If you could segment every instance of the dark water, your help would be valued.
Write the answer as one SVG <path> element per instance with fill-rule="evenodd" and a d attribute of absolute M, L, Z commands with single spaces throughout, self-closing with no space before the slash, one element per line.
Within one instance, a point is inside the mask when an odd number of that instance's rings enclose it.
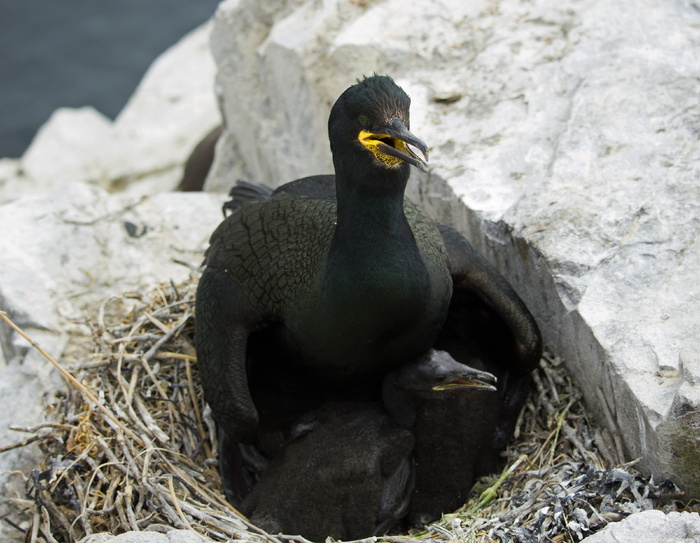
<path fill-rule="evenodd" d="M 112 119 L 121 110 L 148 67 L 156 57 L 185 34 L 212 16 L 220 0 L 0 0 L 0 157 L 21 155 L 29 144 L 36 131 L 57 108 L 62 106 L 77 107 L 91 105 Z"/>

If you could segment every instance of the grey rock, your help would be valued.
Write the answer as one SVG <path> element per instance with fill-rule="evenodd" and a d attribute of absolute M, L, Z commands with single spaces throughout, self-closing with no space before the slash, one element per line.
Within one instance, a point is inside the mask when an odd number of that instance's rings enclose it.
<path fill-rule="evenodd" d="M 657 510 L 650 510 L 631 515 L 620 522 L 612 523 L 599 532 L 583 539 L 581 543 L 696 543 L 700 541 L 700 517 L 699 513 L 671 512 L 667 514 Z"/>
<path fill-rule="evenodd" d="M 375 71 L 392 75 L 412 97 L 412 130 L 431 145 L 431 174 L 415 176 L 414 194 L 437 219 L 457 226 L 506 275 L 537 316 L 549 348 L 563 357 L 583 390 L 592 412 L 619 442 L 627 458 L 642 457 L 640 467 L 658 478 L 672 477 L 692 497 L 700 494 L 700 354 L 696 339 L 699 335 L 700 217 L 700 120 L 700 10 L 691 2 L 652 3 L 645 0 L 591 1 L 478 2 L 416 0 L 363 3 L 278 0 L 264 7 L 251 0 L 229 0 L 221 4 L 211 38 L 218 69 L 218 90 L 227 127 L 206 187 L 224 191 L 235 177 L 276 185 L 304 175 L 331 171 L 325 124 L 332 101 L 358 77 Z"/>

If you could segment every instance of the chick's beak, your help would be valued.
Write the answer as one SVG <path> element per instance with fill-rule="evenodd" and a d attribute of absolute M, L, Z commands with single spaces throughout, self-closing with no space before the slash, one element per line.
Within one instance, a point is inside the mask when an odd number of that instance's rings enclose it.
<path fill-rule="evenodd" d="M 452 379 L 445 383 L 433 387 L 433 390 L 445 390 L 465 388 L 486 390 L 493 391 L 497 390 L 496 387 L 497 380 L 495 376 L 490 373 L 478 370 L 465 365 L 464 370 L 459 376 L 455 375 Z"/>

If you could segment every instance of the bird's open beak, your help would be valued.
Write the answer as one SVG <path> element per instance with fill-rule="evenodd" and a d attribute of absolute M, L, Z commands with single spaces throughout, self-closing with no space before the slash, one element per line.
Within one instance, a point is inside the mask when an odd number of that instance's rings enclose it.
<path fill-rule="evenodd" d="M 374 132 L 362 131 L 359 136 L 360 142 L 372 151 L 378 159 L 391 166 L 399 161 L 404 161 L 425 172 L 427 171 L 428 151 L 427 145 L 409 131 L 400 119 L 394 117 L 389 124 Z M 423 160 L 413 148 L 417 149 L 424 155 Z"/>
<path fill-rule="evenodd" d="M 453 379 L 445 383 L 434 386 L 433 390 L 439 391 L 446 390 L 451 390 L 463 388 L 477 389 L 493 391 L 497 390 L 496 388 L 497 378 L 490 373 L 477 370 L 465 365 L 463 371 Z"/>

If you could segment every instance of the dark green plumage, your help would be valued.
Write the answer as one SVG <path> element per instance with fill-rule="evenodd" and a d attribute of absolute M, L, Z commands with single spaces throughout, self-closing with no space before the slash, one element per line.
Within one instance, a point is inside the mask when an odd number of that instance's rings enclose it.
<path fill-rule="evenodd" d="M 302 198 L 280 192 L 260 205 L 246 206 L 231 220 L 224 222 L 214 234 L 206 265 L 227 272 L 244 290 L 247 300 L 266 322 L 284 324 L 283 334 L 298 355 L 297 362 L 333 380 L 358 378 L 378 371 L 374 368 L 406 360 L 426 349 L 432 344 L 441 325 L 449 299 L 450 283 L 445 254 L 437 227 L 414 206 L 407 202 L 404 210 L 412 228 L 406 232 L 387 232 L 361 240 L 339 241 L 332 251 L 337 218 L 336 204 L 333 200 Z"/>
<path fill-rule="evenodd" d="M 524 399 L 521 386 L 541 354 L 541 339 L 533 318 L 507 282 L 454 229 L 433 223 L 417 206 L 403 199 L 411 167 L 427 168 L 413 148 L 427 156 L 427 146 L 408 131 L 410 99 L 389 77 L 375 76 L 364 79 L 344 92 L 332 108 L 328 130 L 336 176 L 316 176 L 289 183 L 255 201 L 239 205 L 213 233 L 196 299 L 196 339 L 199 365 L 205 397 L 229 443 L 255 443 L 283 436 L 291 418 L 337 397 L 345 401 L 376 400 L 381 379 L 392 370 L 425 354 L 436 343 L 464 362 L 484 352 L 485 369 L 499 376 L 499 393 L 489 404 L 490 432 L 479 431 L 475 439 L 492 441 L 496 435 L 511 428 Z M 246 484 L 234 481 L 240 474 L 222 473 L 224 484 L 245 491 Z M 464 346 L 465 360 L 453 354 Z M 457 415 L 469 424 L 469 413 Z M 277 396 L 286 408 L 277 409 Z M 237 469 L 238 460 L 225 469 Z"/>

